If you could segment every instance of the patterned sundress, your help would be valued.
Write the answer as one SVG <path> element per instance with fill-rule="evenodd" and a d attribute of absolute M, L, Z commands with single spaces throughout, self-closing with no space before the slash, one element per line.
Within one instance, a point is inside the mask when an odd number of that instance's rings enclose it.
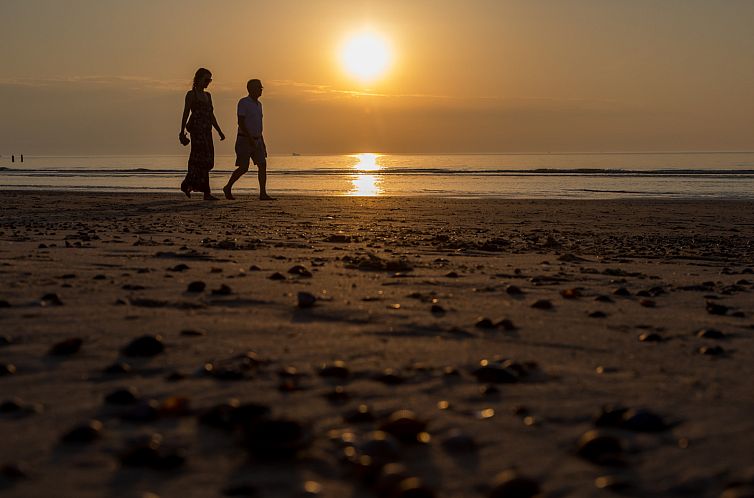
<path fill-rule="evenodd" d="M 209 178 L 209 172 L 214 166 L 214 149 L 212 135 L 212 120 L 213 108 L 210 95 L 207 93 L 207 101 L 202 101 L 197 94 L 190 108 L 191 113 L 186 128 L 190 134 L 191 142 L 191 149 L 188 164 L 188 171 L 180 189 L 189 192 L 194 191 L 210 193 Z"/>

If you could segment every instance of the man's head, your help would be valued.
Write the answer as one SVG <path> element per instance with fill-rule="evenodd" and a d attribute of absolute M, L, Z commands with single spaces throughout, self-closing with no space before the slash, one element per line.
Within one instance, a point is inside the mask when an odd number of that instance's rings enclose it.
<path fill-rule="evenodd" d="M 250 96 L 254 98 L 258 98 L 261 96 L 263 89 L 262 82 L 258 79 L 252 79 L 247 82 L 247 89 Z"/>

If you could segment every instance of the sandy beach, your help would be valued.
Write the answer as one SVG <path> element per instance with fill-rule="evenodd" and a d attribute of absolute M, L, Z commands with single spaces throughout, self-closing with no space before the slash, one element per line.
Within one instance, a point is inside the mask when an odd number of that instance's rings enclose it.
<path fill-rule="evenodd" d="M 285 197 L 263 204 L 252 197 L 209 203 L 173 195 L 31 192 L 6 191 L 0 213 L 0 493 L 10 497 L 305 497 L 553 497 L 720 497 L 751 496 L 754 483 L 754 201 L 607 201 Z"/>

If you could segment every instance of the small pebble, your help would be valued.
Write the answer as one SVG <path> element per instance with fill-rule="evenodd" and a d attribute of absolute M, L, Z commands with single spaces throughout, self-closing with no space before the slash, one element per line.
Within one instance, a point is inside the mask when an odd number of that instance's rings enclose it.
<path fill-rule="evenodd" d="M 286 277 L 282 274 L 278 272 L 276 272 L 267 277 L 271 280 L 286 280 Z"/>
<path fill-rule="evenodd" d="M 482 329 L 494 329 L 495 325 L 491 319 L 487 318 L 479 318 L 475 324 L 475 327 Z"/>
<path fill-rule="evenodd" d="M 311 308 L 316 304 L 317 300 L 316 296 L 308 292 L 298 292 L 297 297 L 297 306 L 300 308 Z"/>
<path fill-rule="evenodd" d="M 719 340 L 726 339 L 727 336 L 721 331 L 716 329 L 711 328 L 709 329 L 701 329 L 696 333 L 697 337 L 708 339 L 712 339 Z"/>
<path fill-rule="evenodd" d="M 533 308 L 543 310 L 549 310 L 553 308 L 553 307 L 552 303 L 548 300 L 544 299 L 541 299 L 536 301 L 530 306 Z"/>
<path fill-rule="evenodd" d="M 129 387 L 118 389 L 109 393 L 105 397 L 105 403 L 115 405 L 127 405 L 136 403 L 139 399 L 139 395 L 138 390 L 134 387 L 129 386 Z"/>
<path fill-rule="evenodd" d="M 656 333 L 652 333 L 646 332 L 639 335 L 638 340 L 641 342 L 662 342 L 663 340 L 662 336 Z"/>
<path fill-rule="evenodd" d="M 623 454 L 623 445 L 621 440 L 609 433 L 599 430 L 590 430 L 581 437 L 578 443 L 577 453 L 581 457 L 594 463 L 608 465 L 620 462 Z"/>
<path fill-rule="evenodd" d="M 65 443 L 89 443 L 95 441 L 100 437 L 103 425 L 99 420 L 91 420 L 91 421 L 83 425 L 75 427 L 65 434 L 63 435 L 62 440 Z"/>
<path fill-rule="evenodd" d="M 350 423 L 364 423 L 373 422 L 375 419 L 375 417 L 371 410 L 369 406 L 365 404 L 360 404 L 355 408 L 346 412 L 343 416 L 344 421 Z"/>
<path fill-rule="evenodd" d="M 181 336 L 190 337 L 196 337 L 205 336 L 206 332 L 202 330 L 190 329 L 184 329 L 186 330 L 181 330 L 180 334 Z"/>
<path fill-rule="evenodd" d="M 186 292 L 191 293 L 200 293 L 204 291 L 206 287 L 206 283 L 201 281 L 194 281 L 188 284 Z"/>
<path fill-rule="evenodd" d="M 308 429 L 298 421 L 282 418 L 275 419 L 259 419 L 244 425 L 244 433 L 247 449 L 254 455 L 262 458 L 291 457 L 310 444 L 311 438 Z"/>
<path fill-rule="evenodd" d="M 117 362 L 108 366 L 103 369 L 103 373 L 117 375 L 130 373 L 132 369 L 128 363 L 122 362 Z"/>
<path fill-rule="evenodd" d="M 220 287 L 211 291 L 211 294 L 217 296 L 225 296 L 230 295 L 232 294 L 232 290 L 228 285 L 224 284 L 223 283 Z"/>
<path fill-rule="evenodd" d="M 71 355 L 77 353 L 80 349 L 83 343 L 83 339 L 76 337 L 70 338 L 57 343 L 52 346 L 48 353 L 49 355 L 58 356 L 66 356 Z"/>
<path fill-rule="evenodd" d="M 725 354 L 725 350 L 719 346 L 703 346 L 698 349 L 698 353 L 702 355 L 711 356 L 719 356 Z"/>
<path fill-rule="evenodd" d="M 707 301 L 706 306 L 706 310 L 709 314 L 716 315 L 726 315 L 730 309 L 729 307 L 715 303 L 711 301 Z"/>
<path fill-rule="evenodd" d="M 521 475 L 513 469 L 509 469 L 499 474 L 495 479 L 487 498 L 532 498 L 540 494 L 540 485 L 536 480 Z"/>
<path fill-rule="evenodd" d="M 613 291 L 613 295 L 624 297 L 628 297 L 631 296 L 631 293 L 627 288 L 623 287 L 619 287 Z"/>
<path fill-rule="evenodd" d="M 594 311 L 590 313 L 587 315 L 591 318 L 606 318 L 607 316 L 607 314 L 605 312 L 601 311 Z"/>
<path fill-rule="evenodd" d="M 415 443 L 420 433 L 426 432 L 427 423 L 417 418 L 413 412 L 409 410 L 400 410 L 391 414 L 389 418 L 379 426 L 379 430 L 391 434 L 399 440 L 406 443 Z"/>
<path fill-rule="evenodd" d="M 441 443 L 444 449 L 450 453 L 467 453 L 475 451 L 478 449 L 478 445 L 474 438 L 458 429 L 453 429 Z"/>
<path fill-rule="evenodd" d="M 560 291 L 560 294 L 563 298 L 568 299 L 576 299 L 582 297 L 582 294 L 579 288 L 570 288 L 568 289 L 564 289 Z"/>
<path fill-rule="evenodd" d="M 0 363 L 0 376 L 8 376 L 13 375 L 15 374 L 17 370 L 15 365 L 10 363 Z"/>
<path fill-rule="evenodd" d="M 515 285 L 510 285 L 506 287 L 505 292 L 510 295 L 514 295 L 518 296 L 524 294 L 523 290 L 519 287 Z"/>
<path fill-rule="evenodd" d="M 122 353 L 126 356 L 135 357 L 150 357 L 162 353 L 164 350 L 164 344 L 160 335 L 144 335 L 133 340 L 126 346 L 122 349 Z"/>
<path fill-rule="evenodd" d="M 64 303 L 58 295 L 54 293 L 49 293 L 42 296 L 39 303 L 43 306 L 62 306 Z"/>
<path fill-rule="evenodd" d="M 350 375 L 350 371 L 344 362 L 340 360 L 337 360 L 331 363 L 323 365 L 319 370 L 319 374 L 321 377 L 332 378 L 345 379 Z"/>
<path fill-rule="evenodd" d="M 288 274 L 296 275 L 305 278 L 312 278 L 312 273 L 302 265 L 295 265 L 288 270 Z"/>

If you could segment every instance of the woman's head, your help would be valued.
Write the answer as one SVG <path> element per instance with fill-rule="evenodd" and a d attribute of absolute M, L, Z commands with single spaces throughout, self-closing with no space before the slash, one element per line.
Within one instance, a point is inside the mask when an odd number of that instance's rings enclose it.
<path fill-rule="evenodd" d="M 193 89 L 203 89 L 208 86 L 212 79 L 212 73 L 208 69 L 204 68 L 199 68 L 196 72 L 193 81 Z"/>

